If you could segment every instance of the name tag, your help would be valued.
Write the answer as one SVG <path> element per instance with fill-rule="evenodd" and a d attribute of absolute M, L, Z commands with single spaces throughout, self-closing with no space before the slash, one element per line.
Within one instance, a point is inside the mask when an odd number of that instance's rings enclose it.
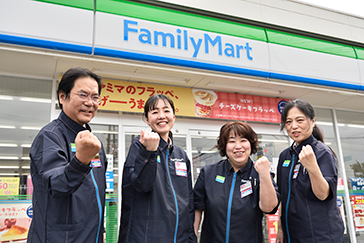
<path fill-rule="evenodd" d="M 175 162 L 176 175 L 178 176 L 182 176 L 187 177 L 187 167 L 185 162 Z"/>
<path fill-rule="evenodd" d="M 92 159 L 91 162 L 92 167 L 95 168 L 102 167 L 102 165 L 100 159 Z"/>
<path fill-rule="evenodd" d="M 295 167 L 293 175 L 293 177 L 291 178 L 296 179 L 298 176 L 300 166 L 300 164 L 297 164 Z"/>
<path fill-rule="evenodd" d="M 240 185 L 240 188 L 241 198 L 243 198 L 251 194 L 252 194 L 253 190 L 252 192 L 252 186 L 250 181 L 244 181 L 245 183 Z"/>

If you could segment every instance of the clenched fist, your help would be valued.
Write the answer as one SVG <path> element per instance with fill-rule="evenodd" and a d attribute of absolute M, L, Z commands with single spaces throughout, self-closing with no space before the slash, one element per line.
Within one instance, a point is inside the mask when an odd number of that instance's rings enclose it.
<path fill-rule="evenodd" d="M 140 143 L 149 151 L 155 151 L 158 149 L 160 138 L 159 134 L 154 132 L 146 131 L 141 130 L 140 139 Z"/>
<path fill-rule="evenodd" d="M 313 169 L 317 169 L 317 162 L 316 157 L 312 148 L 310 145 L 305 145 L 307 146 L 303 146 L 300 153 L 299 154 L 299 159 L 302 165 L 306 168 L 308 172 L 312 171 Z"/>
<path fill-rule="evenodd" d="M 271 164 L 268 159 L 264 156 L 260 158 L 255 162 L 255 170 L 260 174 L 258 175 L 270 174 L 270 168 Z"/>
<path fill-rule="evenodd" d="M 100 151 L 101 147 L 101 143 L 96 136 L 87 130 L 85 130 L 78 133 L 75 140 L 76 150 L 76 158 L 81 162 L 86 165 L 88 165 L 95 155 Z"/>

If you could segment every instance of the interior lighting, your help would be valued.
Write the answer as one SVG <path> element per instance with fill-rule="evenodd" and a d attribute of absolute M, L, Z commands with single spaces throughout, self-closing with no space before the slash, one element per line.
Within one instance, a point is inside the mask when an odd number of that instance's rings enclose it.
<path fill-rule="evenodd" d="M 8 96 L 0 95 L 0 100 L 13 100 L 15 99 L 11 96 Z"/>
<path fill-rule="evenodd" d="M 18 100 L 22 101 L 31 102 L 46 103 L 51 103 L 51 99 L 34 98 L 28 97 L 20 97 L 20 99 Z"/>
<path fill-rule="evenodd" d="M 257 139 L 261 142 L 271 142 L 276 143 L 274 142 L 279 143 L 288 143 L 288 140 L 277 140 L 271 139 L 273 140 L 267 139 Z"/>
<path fill-rule="evenodd" d="M 15 126 L 1 125 L 0 124 L 0 128 L 7 129 L 15 129 L 16 127 Z"/>
<path fill-rule="evenodd" d="M 20 157 L 6 156 L 0 156 L 0 159 L 3 160 L 18 160 L 19 158 Z"/>
<path fill-rule="evenodd" d="M 0 169 L 17 169 L 20 167 L 18 166 L 0 166 Z"/>
<path fill-rule="evenodd" d="M 346 126 L 353 128 L 359 128 L 363 129 L 364 127 L 364 125 L 350 124 L 349 124 Z"/>
<path fill-rule="evenodd" d="M 21 127 L 20 128 L 20 129 L 29 130 L 41 130 L 41 127 L 31 127 L 23 126 Z"/>
<path fill-rule="evenodd" d="M 10 144 L 0 143 L 0 147 L 18 147 L 18 145 L 16 144 Z"/>

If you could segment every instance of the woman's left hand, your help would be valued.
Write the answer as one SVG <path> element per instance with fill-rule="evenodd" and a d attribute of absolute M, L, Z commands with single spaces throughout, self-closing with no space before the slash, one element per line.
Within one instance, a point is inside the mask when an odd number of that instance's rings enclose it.
<path fill-rule="evenodd" d="M 268 159 L 264 156 L 263 156 L 260 158 L 254 163 L 255 169 L 259 174 L 259 175 L 268 174 L 268 176 L 270 172 L 270 168 L 271 164 Z"/>
<path fill-rule="evenodd" d="M 307 146 L 303 146 L 301 151 L 299 155 L 299 159 L 301 163 L 306 169 L 309 173 L 312 169 L 317 169 L 317 162 L 316 157 L 312 148 L 310 145 L 305 145 Z"/>

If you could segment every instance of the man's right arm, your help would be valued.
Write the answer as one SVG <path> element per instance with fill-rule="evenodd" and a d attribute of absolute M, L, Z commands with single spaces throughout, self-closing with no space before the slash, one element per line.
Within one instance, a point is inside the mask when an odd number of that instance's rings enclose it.
<path fill-rule="evenodd" d="M 67 153 L 67 145 L 58 134 L 50 131 L 42 131 L 37 137 L 33 144 L 30 152 L 32 172 L 32 176 L 39 176 L 45 189 L 54 197 L 62 197 L 71 194 L 77 190 L 88 174 L 91 168 L 81 162 L 71 153 Z"/>

